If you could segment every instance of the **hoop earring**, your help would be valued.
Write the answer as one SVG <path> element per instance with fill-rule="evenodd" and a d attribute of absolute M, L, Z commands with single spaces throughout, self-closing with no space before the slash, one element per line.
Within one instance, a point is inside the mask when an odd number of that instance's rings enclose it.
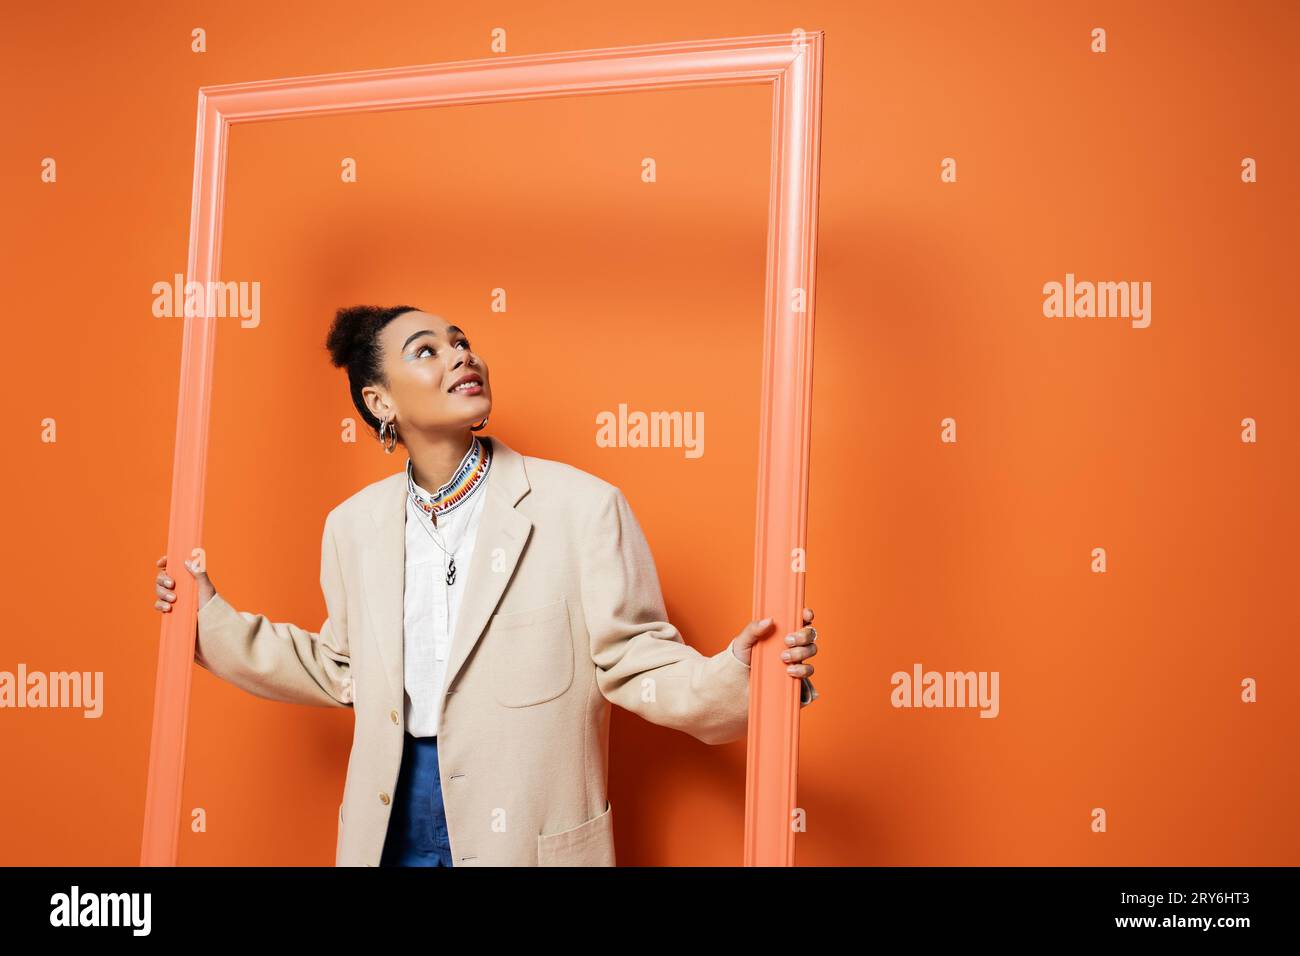
<path fill-rule="evenodd" d="M 381 423 L 379 431 L 379 439 L 387 454 L 392 454 L 397 444 L 397 433 L 395 421 L 389 420 Z M 391 444 L 386 438 L 391 435 Z"/>
<path fill-rule="evenodd" d="M 482 430 L 486 425 L 488 421 L 488 417 L 486 415 L 480 424 L 476 425 L 472 425 L 470 430 L 476 432 Z"/>

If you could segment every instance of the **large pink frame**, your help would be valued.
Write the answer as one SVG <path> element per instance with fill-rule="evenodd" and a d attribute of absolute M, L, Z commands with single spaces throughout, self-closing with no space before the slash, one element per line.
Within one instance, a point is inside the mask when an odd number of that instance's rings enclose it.
<path fill-rule="evenodd" d="M 507 57 L 216 86 L 200 88 L 187 279 L 205 288 L 218 277 L 229 130 L 235 124 L 348 112 L 379 111 L 685 87 L 766 84 L 773 89 L 773 123 L 762 381 L 753 618 L 774 617 L 780 636 L 801 626 L 805 574 L 793 569 L 795 549 L 805 549 L 809 470 L 823 32 L 793 33 Z M 800 685 L 785 675 L 779 636 L 756 646 L 751 679 L 744 859 L 745 865 L 793 865 Z M 162 622 L 141 860 L 141 865 L 177 865 L 189 700 L 196 632 L 196 590 L 192 577 L 174 572 L 178 601 Z M 185 318 L 167 555 L 190 556 L 201 541 L 216 317 L 197 315 Z"/>

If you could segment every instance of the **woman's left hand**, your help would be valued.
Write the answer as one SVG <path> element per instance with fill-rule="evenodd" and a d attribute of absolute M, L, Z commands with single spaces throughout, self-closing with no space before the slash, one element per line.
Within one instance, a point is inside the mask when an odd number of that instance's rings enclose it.
<path fill-rule="evenodd" d="M 783 661 L 787 664 L 786 671 L 792 678 L 803 681 L 813 674 L 814 666 L 806 661 L 818 652 L 816 628 L 810 626 L 815 614 L 810 608 L 804 608 L 803 615 L 805 626 L 794 632 L 785 636 L 784 642 L 786 646 L 781 655 Z M 750 665 L 753 646 L 772 630 L 773 623 L 769 618 L 765 622 L 752 622 L 732 642 L 733 653 L 744 663 Z M 807 681 L 802 689 L 801 706 L 805 706 L 820 695 L 812 686 L 811 681 Z"/>

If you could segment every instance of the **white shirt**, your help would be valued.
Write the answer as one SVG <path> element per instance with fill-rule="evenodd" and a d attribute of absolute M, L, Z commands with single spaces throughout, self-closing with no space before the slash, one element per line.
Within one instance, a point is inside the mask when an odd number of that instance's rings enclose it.
<path fill-rule="evenodd" d="M 484 476 L 464 501 L 448 512 L 439 515 L 436 525 L 408 496 L 405 527 L 404 664 L 405 702 L 405 723 L 407 731 L 416 737 L 436 736 L 439 730 L 442 698 L 451 643 L 461 602 L 469 583 L 467 579 L 484 501 Z M 431 530 L 445 549 L 455 555 L 456 581 L 447 586 L 445 573 L 450 558 L 433 540 Z M 418 492 L 430 501 L 456 481 L 452 480 L 434 493 L 412 482 Z"/>

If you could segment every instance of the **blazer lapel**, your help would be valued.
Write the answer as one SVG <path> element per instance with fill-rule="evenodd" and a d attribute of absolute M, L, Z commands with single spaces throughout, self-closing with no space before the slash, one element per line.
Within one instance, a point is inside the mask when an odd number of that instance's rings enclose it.
<path fill-rule="evenodd" d="M 532 521 L 514 507 L 530 488 L 521 456 L 495 437 L 481 436 L 480 441 L 491 442 L 492 458 L 488 474 L 480 491 L 485 497 L 467 580 L 454 631 L 444 687 L 449 689 L 477 643 L 511 578 L 532 528 Z M 374 523 L 373 538 L 362 551 L 362 573 L 369 621 L 391 689 L 400 695 L 405 692 L 404 653 L 405 530 L 407 499 L 406 468 L 380 483 L 380 493 L 370 515 Z"/>

